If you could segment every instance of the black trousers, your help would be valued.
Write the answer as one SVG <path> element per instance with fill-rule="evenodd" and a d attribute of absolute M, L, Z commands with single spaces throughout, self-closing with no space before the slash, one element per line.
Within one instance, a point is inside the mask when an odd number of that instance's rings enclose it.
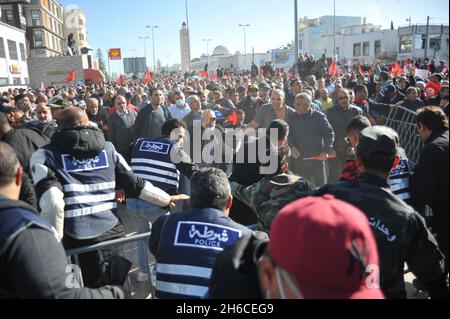
<path fill-rule="evenodd" d="M 102 271 L 103 265 L 97 250 L 93 252 L 86 253 L 78 256 L 83 278 L 84 286 L 90 288 L 98 288 L 109 284 L 107 277 L 103 275 L 103 269 Z M 124 228 L 120 220 L 112 229 L 95 238 L 86 240 L 79 240 L 66 235 L 63 237 L 63 244 L 66 250 L 67 250 L 89 246 L 116 239 L 123 237 L 125 236 Z M 101 249 L 103 256 L 103 262 L 109 264 L 113 257 L 119 255 L 119 247 L 115 246 L 111 246 L 103 249 Z"/>

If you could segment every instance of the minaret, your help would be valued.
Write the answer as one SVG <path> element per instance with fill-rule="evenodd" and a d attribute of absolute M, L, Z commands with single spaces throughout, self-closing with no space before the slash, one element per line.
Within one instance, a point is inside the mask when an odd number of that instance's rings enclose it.
<path fill-rule="evenodd" d="M 181 70 L 183 73 L 188 72 L 190 72 L 190 60 L 191 62 L 190 53 L 190 39 L 189 30 L 186 23 L 184 22 L 183 21 L 182 27 L 180 31 L 180 37 L 181 59 Z"/>

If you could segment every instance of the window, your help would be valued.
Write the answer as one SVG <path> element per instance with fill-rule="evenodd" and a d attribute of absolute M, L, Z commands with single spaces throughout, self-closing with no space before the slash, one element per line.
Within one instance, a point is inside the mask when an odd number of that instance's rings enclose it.
<path fill-rule="evenodd" d="M 5 9 L 6 23 L 12 25 L 14 24 L 14 20 L 13 11 L 12 9 L 7 9 L 6 11 Z"/>
<path fill-rule="evenodd" d="M 381 56 L 381 40 L 378 40 L 374 42 L 374 49 L 375 47 L 374 53 L 376 58 L 382 57 Z"/>
<path fill-rule="evenodd" d="M 441 48 L 441 36 L 439 35 L 431 35 L 429 39 L 429 48 L 432 50 L 439 51 Z"/>
<path fill-rule="evenodd" d="M 38 10 L 31 10 L 32 27 L 33 26 L 40 26 L 41 24 L 41 18 L 40 11 Z"/>
<path fill-rule="evenodd" d="M 0 39 L 0 58 L 6 58 L 6 55 L 4 43 L 4 40 L 1 36 Z"/>
<path fill-rule="evenodd" d="M 363 45 L 363 55 L 366 56 L 370 56 L 370 42 L 364 42 Z"/>
<path fill-rule="evenodd" d="M 13 84 L 16 85 L 21 85 L 21 79 L 16 77 L 14 77 L 13 80 Z"/>
<path fill-rule="evenodd" d="M 83 27 L 84 25 L 84 24 L 82 19 L 79 19 L 78 24 L 79 22 L 79 27 Z"/>
<path fill-rule="evenodd" d="M 19 43 L 21 58 L 22 61 L 26 61 L 25 48 L 24 44 L 23 43 Z"/>
<path fill-rule="evenodd" d="M 8 44 L 9 56 L 11 60 L 18 60 L 18 55 L 17 46 L 16 42 L 11 40 L 7 40 Z"/>
<path fill-rule="evenodd" d="M 412 44 L 413 36 L 411 35 L 405 35 L 400 37 L 400 47 L 399 49 L 400 53 L 410 53 L 412 50 Z"/>
<path fill-rule="evenodd" d="M 58 51 L 57 46 L 56 36 L 55 38 L 53 35 L 53 49 L 56 51 Z"/>
<path fill-rule="evenodd" d="M 34 33 L 34 46 L 37 47 L 43 47 L 44 45 L 44 38 L 43 31 L 37 30 L 35 30 Z"/>
<path fill-rule="evenodd" d="M 84 35 L 83 34 L 79 34 L 79 39 L 80 41 L 84 41 Z"/>
<path fill-rule="evenodd" d="M 0 76 L 0 86 L 7 86 L 9 83 L 9 79 L 7 78 L 1 78 Z"/>
<path fill-rule="evenodd" d="M 354 57 L 358 57 L 361 56 L 361 43 L 357 43 L 353 45 L 353 55 Z"/>
<path fill-rule="evenodd" d="M 415 41 L 414 48 L 417 50 L 425 49 L 426 35 L 415 35 Z"/>

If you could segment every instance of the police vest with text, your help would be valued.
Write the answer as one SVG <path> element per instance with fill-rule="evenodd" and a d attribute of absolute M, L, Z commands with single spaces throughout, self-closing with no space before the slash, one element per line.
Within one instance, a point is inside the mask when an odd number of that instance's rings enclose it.
<path fill-rule="evenodd" d="M 250 230 L 243 226 L 234 222 L 220 211 L 213 209 L 200 209 L 168 216 L 161 233 L 160 243 L 156 257 L 157 264 L 156 297 L 161 299 L 202 298 L 208 292 L 209 282 L 217 256 L 222 251 L 244 235 L 249 234 Z"/>
<path fill-rule="evenodd" d="M 393 193 L 398 197 L 404 201 L 408 203 L 411 199 L 410 188 L 410 179 L 412 175 L 412 170 L 409 162 L 407 158 L 402 158 L 398 166 L 391 173 L 389 180 L 390 188 Z"/>
<path fill-rule="evenodd" d="M 157 139 L 142 139 L 138 140 L 133 150 L 131 164 L 131 168 L 136 175 L 149 182 L 172 195 L 178 192 L 180 173 L 171 159 L 171 153 L 176 142 L 165 138 L 159 138 Z"/>
<path fill-rule="evenodd" d="M 63 154 L 57 149 L 50 145 L 45 147 L 46 161 L 47 165 L 55 171 L 59 180 L 63 187 L 65 206 L 65 222 L 64 229 L 65 233 L 74 238 L 79 240 L 95 238 L 111 229 L 117 224 L 118 220 L 116 214 L 117 203 L 115 199 L 115 164 L 118 160 L 114 146 L 107 142 L 104 149 L 94 158 L 82 160 L 77 159 L 67 154 Z"/>

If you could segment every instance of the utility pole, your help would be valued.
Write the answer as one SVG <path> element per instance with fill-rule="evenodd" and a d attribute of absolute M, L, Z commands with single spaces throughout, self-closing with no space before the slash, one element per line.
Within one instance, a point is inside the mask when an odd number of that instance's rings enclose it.
<path fill-rule="evenodd" d="M 424 59 L 426 59 L 428 54 L 428 50 L 429 34 L 429 28 L 430 18 L 428 15 L 427 19 L 426 34 L 425 42 Z"/>
<path fill-rule="evenodd" d="M 297 63 L 299 58 L 299 34 L 298 15 L 298 0 L 295 0 L 294 4 L 294 8 L 295 26 L 295 63 Z"/>
<path fill-rule="evenodd" d="M 246 28 L 252 26 L 249 24 L 240 24 L 237 26 L 242 27 L 243 27 L 244 31 L 244 63 L 244 68 L 246 71 L 247 67 L 247 47 L 246 32 Z"/>
<path fill-rule="evenodd" d="M 334 44 L 333 49 L 333 59 L 336 59 L 336 0 L 334 0 L 334 10 L 333 23 L 334 37 L 333 35 L 334 41 L 333 39 Z"/>
<path fill-rule="evenodd" d="M 151 28 L 152 32 L 152 37 L 153 61 L 153 70 L 156 75 L 157 72 L 156 68 L 155 49 L 155 43 L 154 30 L 155 28 L 159 28 L 159 26 L 156 26 L 152 25 L 150 26 L 146 26 L 147 28 Z"/>

